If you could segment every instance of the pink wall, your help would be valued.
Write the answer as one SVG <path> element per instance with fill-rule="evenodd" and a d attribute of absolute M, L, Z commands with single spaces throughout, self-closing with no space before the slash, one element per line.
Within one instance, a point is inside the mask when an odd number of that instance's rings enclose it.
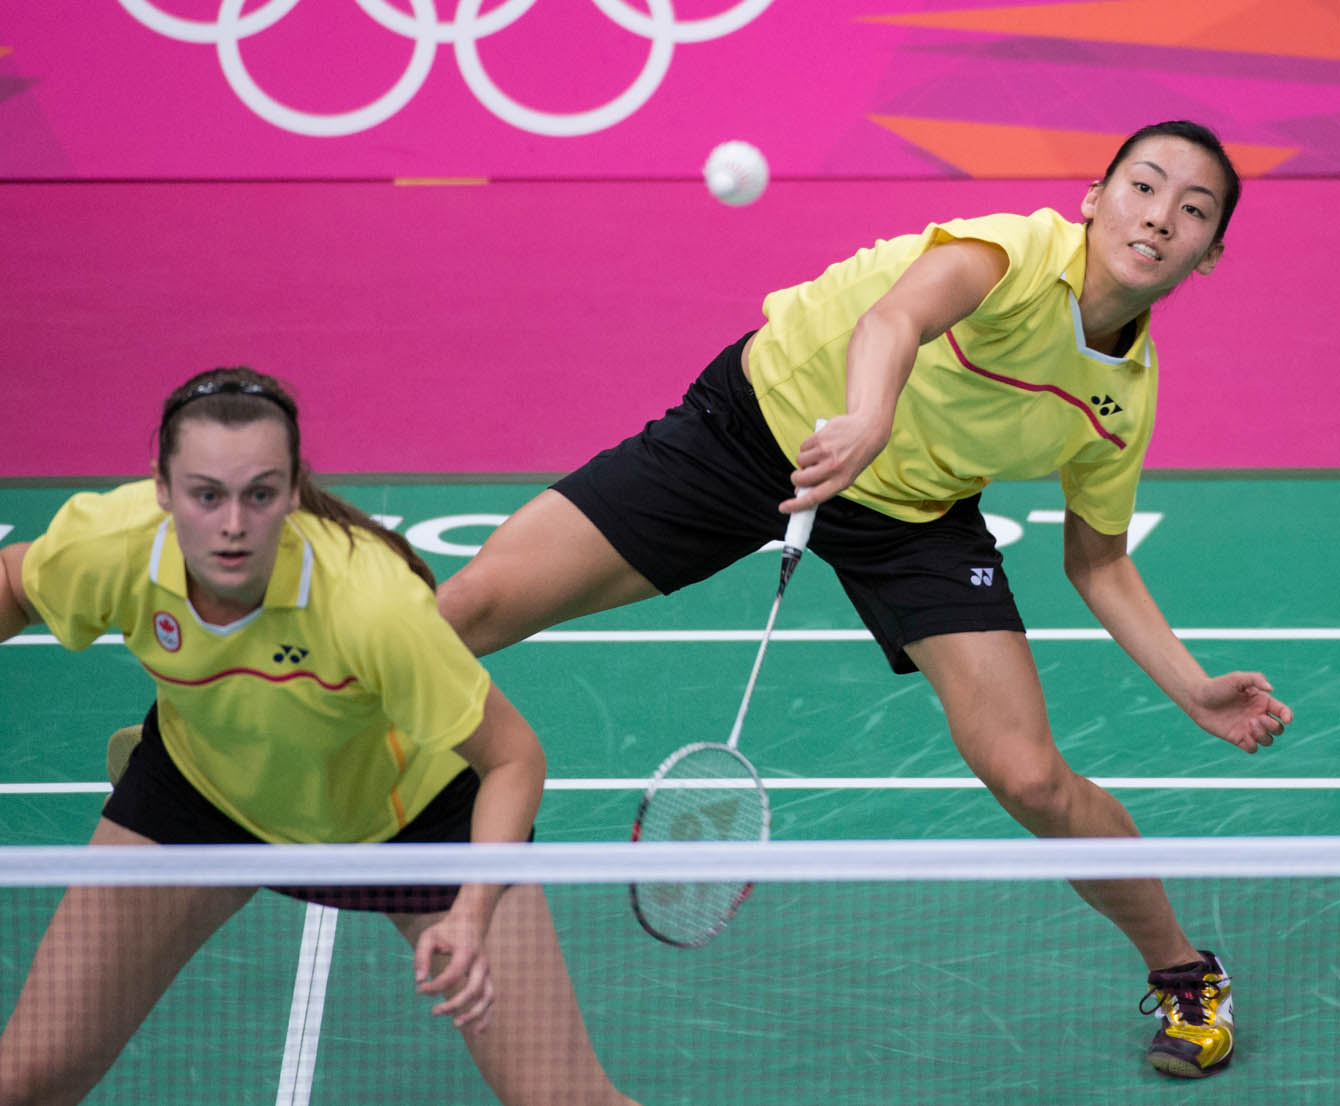
<path fill-rule="evenodd" d="M 44 0 L 6 6 L 0 39 L 0 293 L 0 379 L 10 417 L 0 438 L 0 476 L 137 472 L 144 466 L 153 414 L 143 403 L 199 367 L 244 360 L 294 380 L 321 434 L 311 444 L 317 466 L 336 471 L 552 471 L 566 469 L 672 404 L 705 358 L 759 320 L 760 298 L 871 241 L 945 217 L 1053 204 L 1073 215 L 1083 182 L 1099 171 L 1119 136 L 1153 119 L 1188 116 L 1216 126 L 1250 180 L 1221 271 L 1178 292 L 1159 314 L 1165 381 L 1153 466 L 1334 466 L 1338 451 L 1321 335 L 1334 314 L 1340 180 L 1340 7 L 1330 0 L 349 0 Z M 758 204 L 738 211 L 712 202 L 696 178 L 708 149 L 725 138 L 748 138 L 766 151 L 776 180 Z M 474 186 L 392 187 L 393 178 L 475 178 Z"/>
<path fill-rule="evenodd" d="M 145 469 L 157 398 L 199 368 L 244 361 L 294 381 L 313 429 L 309 451 L 317 468 L 335 472 L 564 471 L 661 412 L 716 350 L 760 322 L 759 305 L 767 290 L 809 277 L 875 237 L 919 228 L 932 218 L 1052 205 L 1074 213 L 1081 182 L 853 182 L 776 183 L 751 208 L 726 209 L 695 183 L 582 182 L 426 188 L 383 184 L 89 184 L 0 186 L 5 296 L 0 297 L 0 354 L 8 415 L 0 443 L 0 475 L 125 474 Z M 1150 464 L 1159 467 L 1320 467 L 1340 462 L 1328 334 L 1335 309 L 1334 261 L 1340 249 L 1340 181 L 1250 181 L 1218 272 L 1187 284 L 1157 310 L 1164 388 Z"/>

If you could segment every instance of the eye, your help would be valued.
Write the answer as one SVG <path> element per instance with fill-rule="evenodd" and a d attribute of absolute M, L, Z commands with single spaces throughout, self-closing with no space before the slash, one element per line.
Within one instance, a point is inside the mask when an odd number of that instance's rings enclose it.
<path fill-rule="evenodd" d="M 213 506 L 217 501 L 217 494 L 213 489 L 203 488 L 193 492 L 193 497 L 201 504 L 205 506 Z"/>
<path fill-rule="evenodd" d="M 1152 193 L 1153 189 L 1147 182 L 1141 181 L 1133 181 L 1133 187 L 1138 191 L 1145 193 Z"/>
<path fill-rule="evenodd" d="M 1206 218 L 1205 212 L 1201 208 L 1194 204 L 1185 204 L 1182 209 L 1194 217 L 1200 219 Z"/>
<path fill-rule="evenodd" d="M 250 497 L 253 503 L 258 506 L 263 506 L 271 502 L 275 499 L 275 493 L 272 488 L 264 487 L 259 487 L 251 490 Z"/>

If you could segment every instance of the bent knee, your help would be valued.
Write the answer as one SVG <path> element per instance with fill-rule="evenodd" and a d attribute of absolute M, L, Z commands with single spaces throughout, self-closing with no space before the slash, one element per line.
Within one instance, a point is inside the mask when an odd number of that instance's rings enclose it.
<path fill-rule="evenodd" d="M 1026 823 L 1035 819 L 1050 821 L 1064 818 L 1073 801 L 1075 785 L 1080 778 L 1059 759 L 1043 764 L 1026 764 L 1012 765 L 995 778 L 985 780 L 988 787 L 1006 809 L 1023 818 Z"/>
<path fill-rule="evenodd" d="M 548 624 L 543 611 L 532 599 L 534 590 L 525 581 L 509 579 L 505 571 L 472 561 L 441 583 L 436 590 L 436 601 L 440 613 L 474 655 L 483 656 L 513 644 Z"/>
<path fill-rule="evenodd" d="M 489 624 L 496 606 L 495 591 L 489 586 L 487 573 L 479 572 L 468 563 L 441 583 L 436 590 L 437 607 L 442 616 L 456 631 L 468 647 L 474 650 L 475 642 L 484 626 Z"/>

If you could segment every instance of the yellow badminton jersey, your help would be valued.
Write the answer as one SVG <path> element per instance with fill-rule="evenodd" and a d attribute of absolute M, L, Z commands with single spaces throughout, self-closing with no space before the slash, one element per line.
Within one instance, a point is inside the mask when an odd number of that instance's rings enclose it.
<path fill-rule="evenodd" d="M 1028 216 L 1002 214 L 930 225 L 922 234 L 881 240 L 808 283 L 771 293 L 762 306 L 768 321 L 756 335 L 750 354 L 750 374 L 765 418 L 783 450 L 794 459 L 818 418 L 845 411 L 846 348 L 856 322 L 920 254 L 955 238 L 999 244 L 1009 256 L 1008 270 L 974 313 L 922 348 L 897 406 L 889 445 L 843 495 L 894 517 L 919 523 L 939 517 L 957 500 L 979 492 L 990 480 L 1035 478 L 1059 470 L 1067 505 L 1097 530 L 1113 535 L 1125 531 L 1134 508 L 1136 488 L 1153 424 L 1157 386 L 1157 362 L 1145 315 L 1125 357 L 1110 357 L 1086 347 L 1077 300 L 1084 284 L 1085 228 L 1046 208 Z"/>
<path fill-rule="evenodd" d="M 72 496 L 23 558 L 23 583 L 33 605 L 63 645 L 80 650 L 109 628 L 121 629 L 127 645 L 157 684 L 160 726 L 166 748 L 183 773 L 202 794 L 250 832 L 274 842 L 357 842 L 386 840 L 411 820 L 466 764 L 452 748 L 478 728 L 490 682 L 488 675 L 438 613 L 433 594 L 394 552 L 365 531 L 356 530 L 353 550 L 345 531 L 302 511 L 289 516 L 263 606 L 235 623 L 221 627 L 202 622 L 187 598 L 185 566 L 170 517 L 157 506 L 151 480 L 103 493 Z"/>

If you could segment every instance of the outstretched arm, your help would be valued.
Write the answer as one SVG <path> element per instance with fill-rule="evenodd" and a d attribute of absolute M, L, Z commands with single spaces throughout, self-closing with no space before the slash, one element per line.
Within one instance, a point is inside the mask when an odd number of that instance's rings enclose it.
<path fill-rule="evenodd" d="M 888 444 L 897 402 L 911 372 L 918 350 L 977 309 L 1008 268 L 1008 257 L 1002 248 L 982 241 L 963 239 L 937 246 L 916 259 L 891 288 L 861 317 L 851 335 L 846 356 L 846 413 L 831 416 L 824 427 L 802 444 L 792 481 L 798 494 L 779 506 L 786 514 L 814 506 L 847 488 Z"/>
<path fill-rule="evenodd" d="M 1126 551 L 1126 535 L 1103 535 L 1068 510 L 1065 525 L 1065 568 L 1068 578 L 1112 637 L 1183 711 L 1206 731 L 1253 754 L 1261 746 L 1269 746 L 1292 719 L 1292 711 L 1272 694 L 1273 689 L 1262 673 L 1234 672 L 1210 678 L 1170 628 Z"/>
<path fill-rule="evenodd" d="M 483 719 L 473 734 L 456 748 L 478 773 L 481 781 L 472 816 L 472 842 L 520 842 L 528 839 L 542 796 L 546 764 L 540 743 L 526 720 L 494 685 L 486 698 Z M 487 1022 L 493 998 L 493 986 L 483 941 L 504 886 L 484 884 L 465 884 L 445 917 L 422 932 L 415 949 L 414 966 L 419 992 L 445 996 L 431 1009 L 434 1014 L 451 1015 L 457 1027 L 481 1030 Z"/>
<path fill-rule="evenodd" d="M 18 634 L 26 625 L 42 621 L 29 602 L 22 583 L 22 562 L 30 543 L 16 543 L 0 549 L 0 642 Z"/>

